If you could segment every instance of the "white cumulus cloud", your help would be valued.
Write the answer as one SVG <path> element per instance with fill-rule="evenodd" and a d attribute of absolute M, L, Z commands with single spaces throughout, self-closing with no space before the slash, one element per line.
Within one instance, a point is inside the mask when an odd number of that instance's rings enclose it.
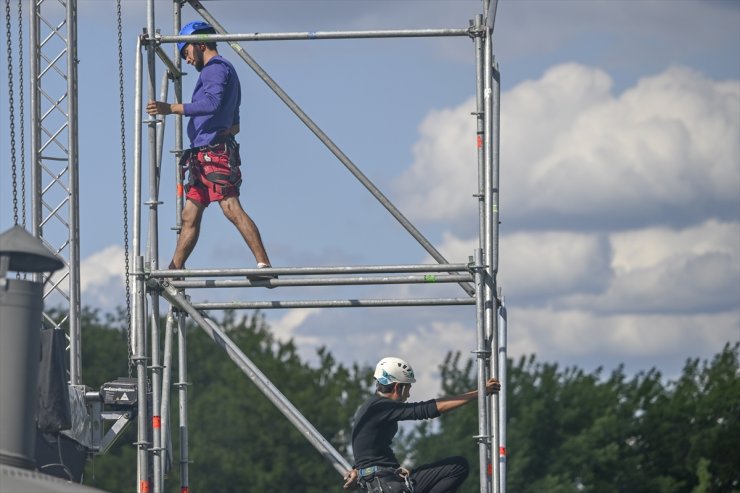
<path fill-rule="evenodd" d="M 739 81 L 716 82 L 691 69 L 676 67 L 642 80 L 620 95 L 613 94 L 611 77 L 602 70 L 573 63 L 552 67 L 538 80 L 525 81 L 502 95 L 501 129 L 501 216 L 506 223 L 518 227 L 556 228 L 560 227 L 601 229 L 642 226 L 652 223 L 688 224 L 712 215 L 735 214 L 740 203 L 740 85 Z M 470 136 L 475 134 L 474 101 L 470 99 L 455 108 L 431 112 L 420 126 L 420 138 L 414 148 L 415 162 L 396 182 L 410 215 L 429 221 L 447 221 L 474 216 L 477 205 L 470 197 L 477 187 L 476 153 Z"/>
<path fill-rule="evenodd" d="M 98 306 L 111 310 L 116 307 L 125 305 L 125 254 L 123 248 L 117 245 L 111 245 L 98 252 L 96 252 L 82 260 L 80 266 L 80 287 L 83 304 L 87 306 Z"/>

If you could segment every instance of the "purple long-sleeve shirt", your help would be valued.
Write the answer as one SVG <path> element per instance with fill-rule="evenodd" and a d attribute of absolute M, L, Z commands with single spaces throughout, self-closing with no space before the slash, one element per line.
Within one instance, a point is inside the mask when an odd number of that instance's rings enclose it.
<path fill-rule="evenodd" d="M 241 101 L 241 89 L 238 76 L 232 64 L 222 56 L 218 55 L 211 58 L 201 71 L 192 96 L 192 102 L 184 104 L 184 115 L 190 117 L 187 129 L 191 147 L 198 147 L 215 143 L 217 135 L 222 131 L 240 123 L 239 109 Z"/>

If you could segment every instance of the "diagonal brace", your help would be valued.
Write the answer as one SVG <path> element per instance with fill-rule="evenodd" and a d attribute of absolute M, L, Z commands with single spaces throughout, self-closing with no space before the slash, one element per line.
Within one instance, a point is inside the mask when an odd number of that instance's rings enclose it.
<path fill-rule="evenodd" d="M 336 471 L 343 475 L 352 468 L 347 460 L 339 453 L 280 391 L 272 383 L 226 334 L 216 323 L 199 312 L 173 286 L 166 286 L 161 294 L 167 301 L 181 309 L 189 315 L 197 325 L 201 327 L 206 333 L 252 381 L 258 388 L 298 430 L 302 433 L 324 458 L 330 462 Z"/>

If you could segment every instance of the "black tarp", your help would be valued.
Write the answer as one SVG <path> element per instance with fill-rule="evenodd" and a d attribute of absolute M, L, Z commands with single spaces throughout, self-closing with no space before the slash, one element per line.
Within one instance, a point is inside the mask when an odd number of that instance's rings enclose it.
<path fill-rule="evenodd" d="M 71 428 L 71 414 L 65 360 L 65 348 L 67 343 L 64 331 L 57 329 L 46 329 L 41 331 L 41 358 L 39 367 L 38 382 L 37 425 L 40 432 L 55 434 Z"/>

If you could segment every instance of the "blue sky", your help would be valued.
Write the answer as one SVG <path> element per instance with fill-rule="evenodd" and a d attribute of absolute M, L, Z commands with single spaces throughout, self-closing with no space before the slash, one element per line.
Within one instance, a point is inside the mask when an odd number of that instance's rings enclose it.
<path fill-rule="evenodd" d="M 501 284 L 509 312 L 509 355 L 537 354 L 540 359 L 591 369 L 625 363 L 629 373 L 655 366 L 674 377 L 689 357 L 711 357 L 727 342 L 740 340 L 740 1 L 622 1 L 500 0 L 493 48 L 502 73 L 501 156 Z M 475 67 L 472 41 L 465 38 L 242 43 L 257 61 L 451 262 L 466 261 L 477 241 L 474 119 Z M 245 178 L 241 200 L 260 228 L 274 266 L 389 264 L 431 262 L 423 250 L 225 44 L 220 53 L 236 62 L 243 88 L 241 147 Z M 80 143 L 83 280 L 83 303 L 108 309 L 123 302 L 119 122 L 115 2 L 79 1 Z M 294 337 L 308 358 L 318 345 L 326 345 L 341 361 L 371 364 L 388 353 L 408 357 L 426 382 L 417 386 L 415 398 L 435 395 L 437 368 L 447 350 L 472 351 L 475 345 L 475 321 L 472 307 L 267 311 L 266 318 L 280 338 Z M 216 1 L 203 3 L 231 33 L 444 27 L 464 27 L 481 9 L 480 1 L 300 1 Z M 455 286 L 432 292 L 418 287 L 363 288 L 247 289 L 224 292 L 192 292 L 195 299 L 332 299 L 461 294 Z M 234 230 L 211 206 L 190 267 L 252 267 L 254 261 Z M 123 2 L 129 164 L 133 164 L 133 77 L 135 36 L 146 23 L 146 1 Z M 166 265 L 173 247 L 172 163 L 166 163 L 161 194 L 160 263 Z M 7 123 L 3 121 L 0 230 L 12 225 Z M 171 1 L 157 1 L 156 24 L 169 34 Z M 192 68 L 184 83 L 186 98 L 192 90 L 196 74 Z M 185 6 L 183 22 L 198 17 Z M 0 113 L 8 114 L 4 96 Z"/>

